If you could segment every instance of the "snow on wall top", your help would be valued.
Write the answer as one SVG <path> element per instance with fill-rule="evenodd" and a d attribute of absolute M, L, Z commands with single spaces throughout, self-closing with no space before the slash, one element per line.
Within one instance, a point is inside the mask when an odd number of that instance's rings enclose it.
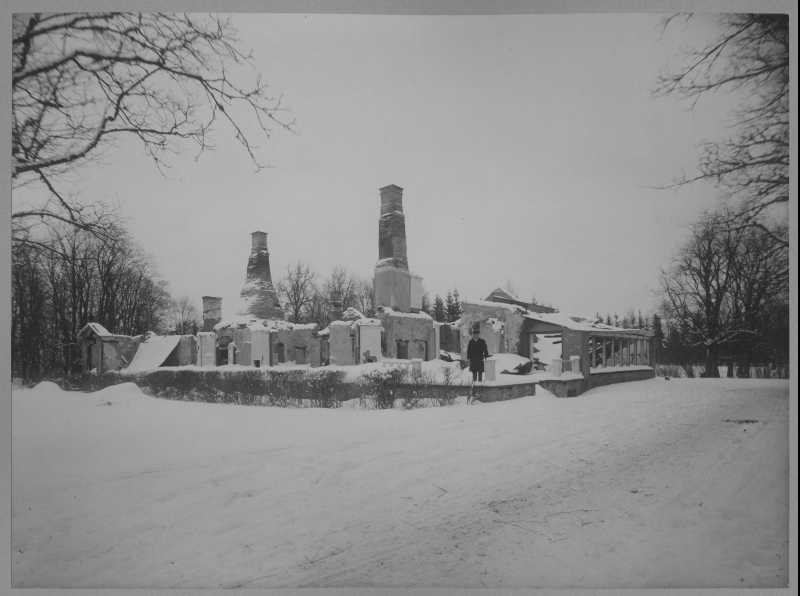
<path fill-rule="evenodd" d="M 251 315 L 235 315 L 224 319 L 215 325 L 213 330 L 218 331 L 229 328 L 235 328 L 255 330 L 278 331 L 307 330 L 317 330 L 317 323 L 303 324 L 292 323 L 284 320 L 268 319 L 264 319 Z"/>
<path fill-rule="evenodd" d="M 391 307 L 385 306 L 380 306 L 375 310 L 380 314 L 402 317 L 424 319 L 432 320 L 432 317 L 426 313 L 422 312 L 416 313 L 406 313 L 392 309 Z"/>
<path fill-rule="evenodd" d="M 348 307 L 342 314 L 342 319 L 346 321 L 353 321 L 365 318 L 365 316 L 358 310 L 353 307 Z"/>
<path fill-rule="evenodd" d="M 382 327 L 382 324 L 380 320 L 373 318 L 368 318 L 364 317 L 364 318 L 349 321 L 343 320 L 332 321 L 326 329 L 320 332 L 320 334 L 328 331 L 330 327 L 337 326 L 346 326 L 350 327 L 359 326 L 378 326 Z"/>
<path fill-rule="evenodd" d="M 376 263 L 374 268 L 377 269 L 385 267 L 397 267 L 396 263 L 397 259 L 396 257 L 386 257 L 388 258 L 379 259 Z"/>
<path fill-rule="evenodd" d="M 380 320 L 373 318 L 365 318 L 367 317 L 354 321 L 353 324 L 357 326 L 378 326 L 382 327 L 382 324 Z"/>

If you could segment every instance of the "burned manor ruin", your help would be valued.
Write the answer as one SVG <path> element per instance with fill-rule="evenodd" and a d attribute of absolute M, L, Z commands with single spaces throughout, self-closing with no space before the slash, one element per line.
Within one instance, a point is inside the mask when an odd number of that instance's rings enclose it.
<path fill-rule="evenodd" d="M 151 333 L 140 337 L 116 336 L 93 322 L 79 332 L 84 372 L 114 370 L 144 370 L 165 366 L 186 366 L 213 367 L 233 364 L 251 367 L 355 365 L 369 362 L 451 360 L 464 358 L 472 330 L 479 329 L 492 354 L 514 354 L 530 359 L 535 371 L 547 372 L 557 378 L 583 380 L 572 393 L 577 394 L 600 384 L 653 377 L 653 333 L 645 330 L 616 328 L 590 318 L 567 315 L 537 304 L 527 303 L 498 287 L 483 300 L 461 300 L 461 319 L 452 323 L 438 323 L 422 310 L 423 278 L 410 271 L 407 253 L 403 189 L 393 184 L 380 189 L 378 259 L 374 268 L 375 315 L 372 319 L 351 308 L 343 311 L 340 293 L 332 292 L 328 299 L 334 319 L 324 330 L 315 325 L 287 322 L 272 279 L 266 231 L 252 232 L 245 282 L 232 314 L 226 316 L 222 298 L 210 295 L 203 296 L 203 328 L 197 335 L 160 337 Z M 494 380 L 493 367 L 487 368 L 487 380 Z"/>

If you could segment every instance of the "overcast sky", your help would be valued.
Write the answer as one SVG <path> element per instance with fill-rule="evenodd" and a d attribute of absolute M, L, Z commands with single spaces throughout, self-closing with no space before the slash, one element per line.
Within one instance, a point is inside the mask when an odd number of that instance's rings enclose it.
<path fill-rule="evenodd" d="M 223 121 L 214 134 L 219 150 L 195 160 L 190 151 L 175 160 L 166 180 L 136 144 L 126 141 L 107 155 L 103 166 L 84 172 L 87 197 L 119 199 L 134 235 L 155 258 L 174 295 L 223 296 L 223 315 L 228 315 L 244 281 L 251 231 L 267 231 L 274 282 L 296 260 L 307 261 L 323 276 L 337 264 L 370 278 L 378 255 L 379 188 L 393 183 L 404 188 L 409 269 L 421 275 L 432 297 L 457 286 L 462 297 L 482 299 L 494 288 L 511 281 L 522 299 L 536 298 L 569 313 L 624 313 L 629 308 L 653 310 L 658 273 L 701 210 L 714 205 L 716 192 L 710 185 L 696 185 L 676 192 L 652 189 L 695 167 L 701 140 L 723 136 L 734 97 L 723 95 L 704 97 L 693 110 L 671 98 L 652 99 L 657 73 L 669 63 L 678 64 L 679 48 L 716 37 L 716 16 L 696 16 L 689 27 L 674 26 L 659 40 L 661 15 L 589 14 L 502 16 L 247 15 L 233 16 L 244 48 L 252 48 L 256 70 L 291 109 L 297 135 L 278 129 L 268 141 L 252 129 L 260 158 L 273 167 L 258 173 Z"/>

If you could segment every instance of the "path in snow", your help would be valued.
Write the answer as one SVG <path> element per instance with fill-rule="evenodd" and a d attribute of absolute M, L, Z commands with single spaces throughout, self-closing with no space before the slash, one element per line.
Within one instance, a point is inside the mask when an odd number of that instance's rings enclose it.
<path fill-rule="evenodd" d="M 172 402 L 146 397 L 130 384 L 87 395 L 48 390 L 16 391 L 13 397 L 12 577 L 14 587 L 317 587 L 321 586 L 438 587 L 775 587 L 788 585 L 789 402 L 787 381 L 657 379 L 598 388 L 578 398 L 556 399 L 547 393 L 503 403 L 412 411 L 288 410 Z"/>

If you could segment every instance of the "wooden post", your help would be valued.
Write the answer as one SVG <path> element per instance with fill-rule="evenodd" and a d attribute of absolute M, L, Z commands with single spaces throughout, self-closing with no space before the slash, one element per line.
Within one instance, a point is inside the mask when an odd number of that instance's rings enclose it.
<path fill-rule="evenodd" d="M 607 337 L 603 335 L 603 341 L 602 360 L 602 364 L 603 368 L 606 368 L 607 356 L 606 358 L 607 342 Z"/>

